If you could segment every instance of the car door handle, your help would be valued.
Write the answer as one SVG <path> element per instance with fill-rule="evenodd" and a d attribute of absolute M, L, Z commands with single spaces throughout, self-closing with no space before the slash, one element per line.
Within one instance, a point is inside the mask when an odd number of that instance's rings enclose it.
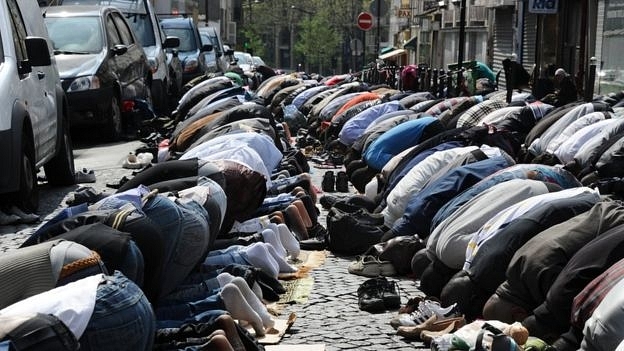
<path fill-rule="evenodd" d="M 37 74 L 38 79 L 41 80 L 45 78 L 45 73 L 41 71 L 38 71 Z"/>

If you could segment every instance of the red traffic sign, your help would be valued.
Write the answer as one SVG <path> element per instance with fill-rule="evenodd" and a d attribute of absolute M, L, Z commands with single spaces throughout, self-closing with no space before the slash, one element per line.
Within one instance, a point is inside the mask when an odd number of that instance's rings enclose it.
<path fill-rule="evenodd" d="M 358 15 L 357 20 L 357 25 L 359 29 L 366 31 L 371 29 L 373 25 L 373 17 L 371 13 L 367 12 L 362 12 Z"/>

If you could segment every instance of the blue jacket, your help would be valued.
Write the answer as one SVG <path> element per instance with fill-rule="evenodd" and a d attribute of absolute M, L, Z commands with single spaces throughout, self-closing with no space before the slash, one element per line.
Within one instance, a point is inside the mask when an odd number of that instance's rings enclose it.
<path fill-rule="evenodd" d="M 436 117 L 423 117 L 402 123 L 388 130 L 371 143 L 364 152 L 363 159 L 370 168 L 377 170 L 381 170 L 390 159 L 404 150 L 419 143 L 426 127 L 435 123 L 440 124 Z M 439 130 L 443 130 L 441 124 Z"/>

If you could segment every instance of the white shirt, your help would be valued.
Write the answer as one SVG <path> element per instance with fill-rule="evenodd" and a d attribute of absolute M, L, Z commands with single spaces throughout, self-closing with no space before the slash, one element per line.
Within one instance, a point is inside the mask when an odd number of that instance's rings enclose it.
<path fill-rule="evenodd" d="M 427 254 L 436 257 L 448 267 L 459 270 L 464 265 L 466 248 L 474 233 L 485 223 L 495 217 L 510 205 L 534 196 L 547 193 L 549 188 L 541 181 L 525 179 L 513 179 L 495 185 L 477 195 L 455 210 L 434 229 L 427 239 Z"/>
<path fill-rule="evenodd" d="M 30 315 L 37 313 L 48 314 L 53 314 L 60 320 L 70 329 L 78 340 L 85 331 L 94 309 L 96 300 L 97 288 L 103 278 L 103 274 L 97 274 L 53 289 L 30 297 L 20 301 L 0 310 L 0 317 Z"/>
<path fill-rule="evenodd" d="M 434 174 L 440 169 L 448 164 L 452 160 L 465 154 L 478 149 L 476 145 L 466 147 L 454 148 L 433 153 L 414 166 L 395 186 L 390 192 L 386 199 L 387 204 L 382 212 L 386 226 L 391 227 L 395 221 L 402 217 L 407 206 L 409 199 L 416 193 L 421 190 L 426 183 L 430 181 L 430 176 Z"/>

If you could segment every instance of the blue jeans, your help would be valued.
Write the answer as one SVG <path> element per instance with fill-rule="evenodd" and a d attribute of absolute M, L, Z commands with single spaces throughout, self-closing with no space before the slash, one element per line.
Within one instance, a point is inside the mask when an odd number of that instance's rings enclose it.
<path fill-rule="evenodd" d="M 212 322 L 219 316 L 227 313 L 224 302 L 218 293 L 214 293 L 206 298 L 188 303 L 182 303 L 173 305 L 157 307 L 155 312 L 158 320 L 157 324 L 159 329 L 164 328 L 177 328 L 186 323 L 208 323 Z"/>
<path fill-rule="evenodd" d="M 246 246 L 238 245 L 233 245 L 228 248 L 210 251 L 204 260 L 202 264 L 202 270 L 206 271 L 215 270 L 226 266 L 231 264 L 250 265 L 245 252 L 240 250 Z"/>
<path fill-rule="evenodd" d="M 149 302 L 139 287 L 117 270 L 112 276 L 105 276 L 105 281 L 98 286 L 94 310 L 86 329 L 79 341 L 82 350 L 114 351 L 119 350 L 151 350 L 153 344 L 156 327 L 155 322 L 155 315 Z"/>
<path fill-rule="evenodd" d="M 292 203 L 297 197 L 288 193 L 282 193 L 275 196 L 267 196 L 260 207 L 256 211 L 252 217 L 258 217 L 269 214 L 278 210 L 282 210 Z"/>
<path fill-rule="evenodd" d="M 187 278 L 175 291 L 160 300 L 159 306 L 168 306 L 183 303 L 187 303 L 203 299 L 216 293 L 219 291 L 220 287 L 217 277 L 218 273 L 214 271 L 209 273 L 192 273 Z"/>
<path fill-rule="evenodd" d="M 161 297 L 165 296 L 174 290 L 203 258 L 208 248 L 209 240 L 208 218 L 205 209 L 200 205 L 193 201 L 186 204 L 179 204 L 164 196 L 159 195 L 149 200 L 142 209 L 148 217 L 159 227 L 164 235 L 165 245 L 165 256 L 162 277 Z"/>

